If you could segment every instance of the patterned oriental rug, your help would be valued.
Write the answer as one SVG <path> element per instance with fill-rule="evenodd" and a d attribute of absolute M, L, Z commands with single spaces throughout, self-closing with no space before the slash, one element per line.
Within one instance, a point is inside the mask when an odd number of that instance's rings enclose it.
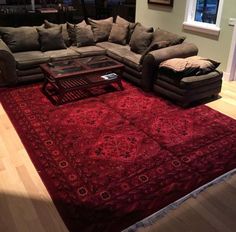
<path fill-rule="evenodd" d="M 55 106 L 42 94 L 39 84 L 4 90 L 1 91 L 0 98 L 2 104 L 18 133 L 30 157 L 48 190 L 62 218 L 70 231 L 75 232 L 109 231 L 114 232 L 119 231 L 150 215 L 194 190 L 220 176 L 236 168 L 236 121 L 203 105 L 188 109 L 183 109 L 150 93 L 145 93 L 136 87 L 124 82 L 125 91 L 93 89 L 95 96 L 59 106 Z"/>

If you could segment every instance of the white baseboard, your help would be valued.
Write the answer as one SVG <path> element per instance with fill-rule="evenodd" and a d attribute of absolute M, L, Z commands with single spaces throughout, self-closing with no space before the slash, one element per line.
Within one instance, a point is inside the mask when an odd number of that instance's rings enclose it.
<path fill-rule="evenodd" d="M 223 80 L 226 81 L 230 81 L 230 73 L 229 72 L 225 72 L 224 70 L 223 75 Z"/>

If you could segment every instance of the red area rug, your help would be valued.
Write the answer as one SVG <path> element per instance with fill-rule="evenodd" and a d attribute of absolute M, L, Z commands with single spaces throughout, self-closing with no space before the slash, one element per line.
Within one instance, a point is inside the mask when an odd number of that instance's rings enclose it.
<path fill-rule="evenodd" d="M 145 93 L 130 84 L 123 83 L 125 90 L 111 92 L 57 107 L 51 104 L 45 96 L 41 93 L 39 85 L 27 86 L 1 91 L 1 102 L 10 118 L 63 219 L 70 231 L 74 232 L 103 231 L 119 231 L 155 212 L 206 183 L 236 167 L 236 121 L 205 106 L 200 106 L 189 109 L 183 109 L 151 94 Z M 97 93 L 102 93 L 100 89 L 96 89 Z"/>

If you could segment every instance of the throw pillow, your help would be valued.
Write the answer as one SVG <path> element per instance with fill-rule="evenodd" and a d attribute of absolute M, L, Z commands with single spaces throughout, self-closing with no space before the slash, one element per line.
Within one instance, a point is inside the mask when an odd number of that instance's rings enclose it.
<path fill-rule="evenodd" d="M 36 28 L 37 27 L 29 27 L 23 26 L 25 27 L 20 27 L 16 28 L 12 27 L 0 27 L 0 35 L 5 43 L 9 47 L 12 52 L 16 52 L 27 51 L 38 50 L 40 49 L 40 45 L 38 39 L 38 34 Z"/>
<path fill-rule="evenodd" d="M 121 25 L 127 26 L 128 24 L 128 30 L 129 28 L 127 37 L 126 39 L 128 44 L 129 43 L 133 32 L 135 27 L 137 24 L 135 23 L 130 22 L 123 18 L 118 15 L 116 18 L 116 19 L 115 23 Z"/>
<path fill-rule="evenodd" d="M 91 27 L 92 26 L 88 25 L 84 27 L 80 27 L 76 26 L 75 29 L 76 39 L 76 43 L 77 47 L 79 47 L 93 45 L 95 44 L 92 29 L 91 31 Z"/>
<path fill-rule="evenodd" d="M 130 25 L 121 25 L 114 23 L 113 24 L 108 40 L 110 42 L 116 43 L 124 45 L 126 44 L 126 40 L 128 31 L 128 26 Z"/>
<path fill-rule="evenodd" d="M 71 44 L 67 30 L 67 25 L 66 23 L 62 24 L 55 24 L 50 22 L 46 20 L 44 20 L 44 26 L 46 29 L 54 27 L 62 26 L 62 34 L 65 44 L 69 47 Z"/>
<path fill-rule="evenodd" d="M 176 45 L 182 43 L 185 39 L 187 37 L 177 35 L 177 34 L 172 33 L 158 28 L 158 30 L 157 28 L 153 34 L 153 39 L 151 44 L 154 44 L 163 43 L 163 41 L 167 41 L 169 44 L 169 46 Z M 160 47 L 161 49 L 161 46 Z"/>
<path fill-rule="evenodd" d="M 170 32 L 159 29 L 156 29 L 154 33 L 153 34 L 153 38 L 151 43 L 147 49 L 145 51 L 142 56 L 140 60 L 141 65 L 143 61 L 146 54 L 147 55 L 150 51 L 161 49 L 169 46 L 176 45 L 182 43 L 185 39 L 185 37 L 174 34 Z"/>
<path fill-rule="evenodd" d="M 39 35 L 39 39 L 41 47 L 41 51 L 45 51 L 61 49 L 65 49 L 66 47 L 62 35 L 62 27 L 60 26 L 56 26 L 58 27 L 53 27 L 48 29 L 42 28 L 37 28 L 38 33 Z"/>
<path fill-rule="evenodd" d="M 94 35 L 94 39 L 96 43 L 97 42 L 107 41 L 111 31 L 113 20 L 113 18 L 111 17 L 106 19 L 100 20 L 96 20 L 89 18 L 88 19 L 89 24 L 92 26 L 92 30 Z"/>
<path fill-rule="evenodd" d="M 147 49 L 143 52 L 141 57 L 140 60 L 140 64 L 142 64 L 146 55 L 150 52 L 156 50 L 167 47 L 169 46 L 169 42 L 167 41 L 163 41 L 159 43 L 153 43 L 153 44 L 151 43 Z"/>
<path fill-rule="evenodd" d="M 76 25 L 78 27 L 86 27 L 87 25 L 84 19 L 83 21 L 77 24 L 72 24 L 67 22 L 67 30 L 69 37 L 69 39 L 72 45 L 76 45 L 76 36 L 75 29 Z"/>
<path fill-rule="evenodd" d="M 170 71 L 177 75 L 172 75 L 175 76 L 183 76 L 198 75 L 202 75 L 210 72 L 216 69 L 220 64 L 219 62 L 209 59 L 198 56 L 191 56 L 193 57 L 183 58 L 175 58 L 164 61 L 160 63 L 159 67 L 160 71 Z"/>
<path fill-rule="evenodd" d="M 153 34 L 153 28 L 147 28 L 141 25 L 142 24 L 137 24 L 131 37 L 131 39 L 129 44 L 131 48 L 131 51 L 141 54 L 145 52 L 146 48 L 147 49 L 151 42 Z"/>

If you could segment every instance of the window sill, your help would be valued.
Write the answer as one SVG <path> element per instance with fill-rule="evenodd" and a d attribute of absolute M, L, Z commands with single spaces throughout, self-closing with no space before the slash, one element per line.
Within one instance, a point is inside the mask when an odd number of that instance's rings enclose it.
<path fill-rule="evenodd" d="M 184 22 L 183 24 L 183 28 L 188 30 L 195 31 L 202 33 L 204 33 L 210 35 L 218 36 L 220 32 L 220 28 L 215 25 L 210 24 L 206 23 L 192 22 Z"/>

